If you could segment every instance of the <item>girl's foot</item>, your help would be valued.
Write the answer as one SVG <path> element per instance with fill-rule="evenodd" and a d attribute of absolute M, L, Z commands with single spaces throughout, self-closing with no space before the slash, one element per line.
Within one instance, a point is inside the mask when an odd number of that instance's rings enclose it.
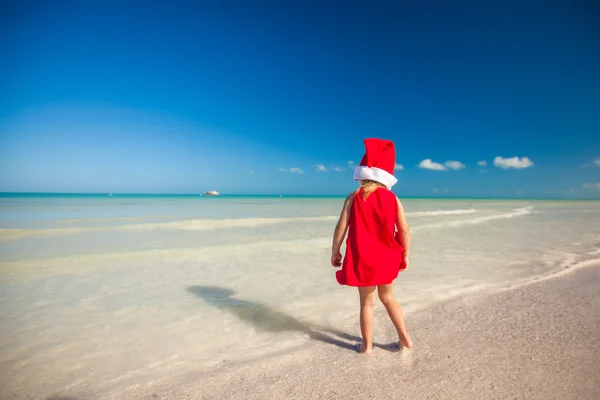
<path fill-rule="evenodd" d="M 405 348 L 410 349 L 413 345 L 412 341 L 409 336 L 407 336 L 403 338 L 402 337 L 400 338 L 399 343 L 400 349 Z"/>
<path fill-rule="evenodd" d="M 367 346 L 363 343 L 362 343 L 357 346 L 358 347 L 358 351 L 359 353 L 363 353 L 366 355 L 370 355 L 372 352 L 372 344 L 371 346 Z"/>

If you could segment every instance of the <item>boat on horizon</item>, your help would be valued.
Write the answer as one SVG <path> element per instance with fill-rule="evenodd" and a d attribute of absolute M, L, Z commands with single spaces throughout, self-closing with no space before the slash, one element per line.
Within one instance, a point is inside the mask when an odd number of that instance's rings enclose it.
<path fill-rule="evenodd" d="M 206 192 L 205 195 L 208 196 L 218 196 L 219 194 L 220 193 L 215 190 L 213 190 Z"/>

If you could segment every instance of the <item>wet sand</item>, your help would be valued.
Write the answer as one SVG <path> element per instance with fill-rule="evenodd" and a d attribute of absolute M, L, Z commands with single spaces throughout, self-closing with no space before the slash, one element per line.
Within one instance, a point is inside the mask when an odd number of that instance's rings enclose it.
<path fill-rule="evenodd" d="M 127 393 L 107 394 L 98 398 L 207 399 L 403 399 L 600 399 L 600 266 L 596 265 L 574 270 L 532 283 L 493 293 L 480 293 L 444 303 L 407 315 L 407 321 L 415 346 L 411 351 L 393 352 L 394 331 L 381 306 L 377 305 L 374 353 L 368 358 L 349 349 L 358 335 L 358 326 L 354 332 L 328 334 L 348 346 L 316 340 L 301 348 L 266 359 L 231 365 L 226 363 L 210 372 L 192 373 L 183 378 L 164 381 L 152 387 L 139 387 Z"/>

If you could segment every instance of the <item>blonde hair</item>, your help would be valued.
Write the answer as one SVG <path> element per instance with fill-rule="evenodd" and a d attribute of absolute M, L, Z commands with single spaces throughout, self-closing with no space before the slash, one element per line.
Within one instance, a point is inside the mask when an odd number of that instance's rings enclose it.
<path fill-rule="evenodd" d="M 360 180 L 360 189 L 362 189 L 362 191 L 363 199 L 366 200 L 369 196 L 369 195 L 375 191 L 379 188 L 386 188 L 386 186 L 378 182 L 370 180 Z"/>

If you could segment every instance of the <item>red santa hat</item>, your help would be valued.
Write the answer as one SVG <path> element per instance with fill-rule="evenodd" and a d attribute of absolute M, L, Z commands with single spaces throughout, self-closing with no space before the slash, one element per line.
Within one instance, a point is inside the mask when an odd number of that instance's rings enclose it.
<path fill-rule="evenodd" d="M 384 185 L 389 189 L 397 183 L 397 179 L 393 176 L 395 165 L 395 159 L 396 157 L 394 144 L 392 141 L 374 138 L 364 140 L 366 151 L 359 165 L 354 169 L 354 180 L 370 180 L 378 182 Z"/>

